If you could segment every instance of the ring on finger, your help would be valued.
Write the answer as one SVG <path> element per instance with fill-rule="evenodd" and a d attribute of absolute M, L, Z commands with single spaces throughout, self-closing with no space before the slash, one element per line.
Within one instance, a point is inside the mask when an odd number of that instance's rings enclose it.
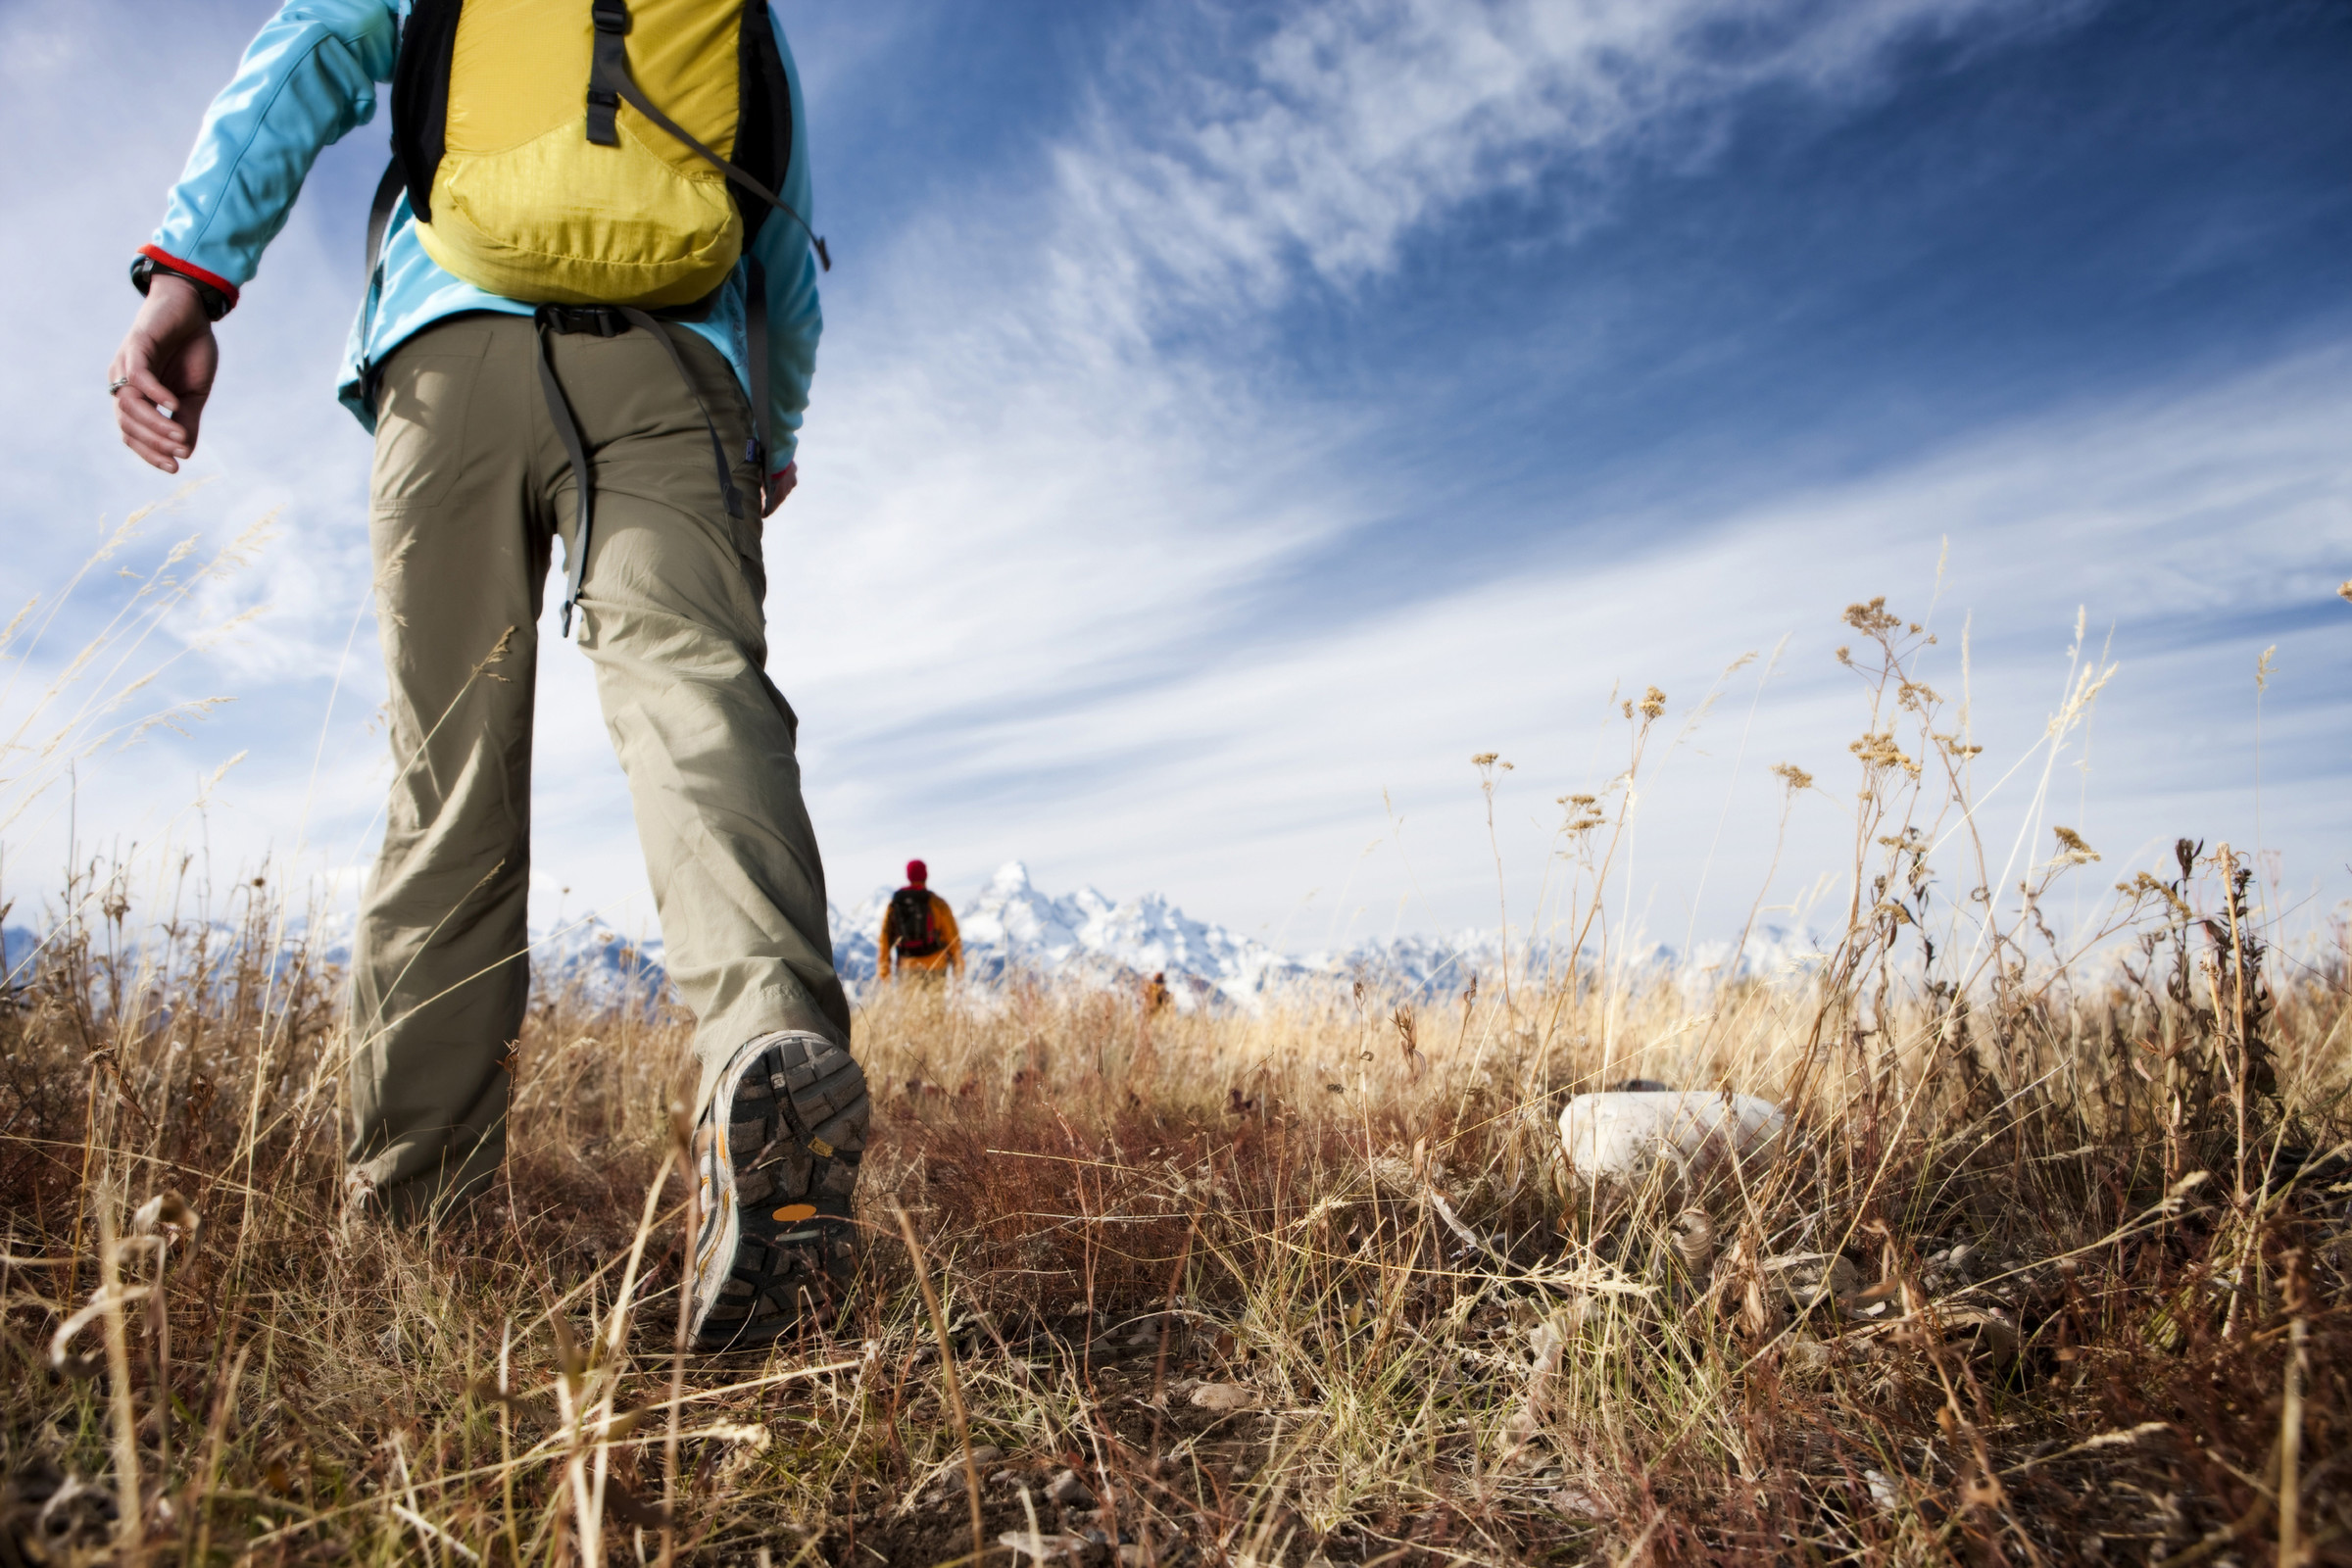
<path fill-rule="evenodd" d="M 110 380 L 108 387 L 108 396 L 113 397 L 130 383 L 130 377 L 124 376 Z"/>

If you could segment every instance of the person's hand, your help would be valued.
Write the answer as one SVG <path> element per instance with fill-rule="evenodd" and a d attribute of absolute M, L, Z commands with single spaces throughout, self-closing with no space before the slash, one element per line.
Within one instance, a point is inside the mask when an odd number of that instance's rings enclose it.
<path fill-rule="evenodd" d="M 771 515 L 797 485 L 797 460 L 777 472 L 766 477 L 763 486 L 762 516 Z"/>
<path fill-rule="evenodd" d="M 120 382 L 113 395 L 123 443 L 152 466 L 172 473 L 195 450 L 202 410 L 211 393 L 218 366 L 218 343 L 196 288 L 183 279 L 159 270 L 153 276 L 144 301 L 109 370 L 109 382 Z"/>

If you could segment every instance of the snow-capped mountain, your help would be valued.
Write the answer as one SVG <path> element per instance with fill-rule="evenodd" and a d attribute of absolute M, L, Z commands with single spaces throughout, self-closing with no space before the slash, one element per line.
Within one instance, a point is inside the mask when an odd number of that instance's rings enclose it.
<path fill-rule="evenodd" d="M 984 984 L 1016 972 L 1111 986 L 1163 973 L 1179 1009 L 1217 1004 L 1252 1011 L 1286 989 L 1363 983 L 1385 993 L 1456 995 L 1474 979 L 1490 987 L 1501 968 L 1503 943 L 1493 927 L 1365 941 L 1339 952 L 1291 955 L 1234 929 L 1195 918 L 1154 893 L 1117 902 L 1089 886 L 1058 897 L 1037 889 L 1024 862 L 1004 864 L 972 897 L 945 893 L 956 916 L 969 977 Z M 542 985 L 575 987 L 592 999 L 615 1003 L 654 1000 L 664 981 L 662 944 L 657 935 L 631 938 L 591 914 L 533 935 L 532 963 Z M 1809 969 L 1821 957 L 1821 945 L 1801 931 L 1759 926 L 1734 960 L 1729 941 L 1700 944 L 1686 957 L 1656 943 L 1613 961 L 1623 974 L 1667 972 L 1693 988 L 1736 976 L 1787 977 Z M 877 940 L 892 889 L 881 886 L 853 906 L 827 906 L 835 965 L 853 996 L 874 983 Z M 1514 977 L 1568 961 L 1564 946 L 1520 938 L 1513 941 L 1508 960 Z"/>
<path fill-rule="evenodd" d="M 1272 988 L 1323 972 L 1310 960 L 1295 959 L 1256 940 L 1190 917 L 1155 894 L 1116 903 L 1091 887 L 1056 899 L 1035 888 L 1025 864 L 1017 860 L 1004 865 L 972 901 L 953 901 L 969 974 L 990 979 L 1011 971 L 1111 978 L 1164 973 L 1181 1005 L 1212 994 L 1229 1001 L 1259 997 Z M 831 911 L 836 966 L 848 983 L 869 983 L 877 971 L 877 937 L 892 891 L 884 887 L 846 913 Z"/>
<path fill-rule="evenodd" d="M 1451 936 L 1406 935 L 1385 941 L 1366 941 L 1340 952 L 1291 956 L 1230 928 L 1195 919 L 1156 894 L 1116 902 L 1090 887 L 1056 898 L 1035 888 L 1024 862 L 1008 862 L 968 902 L 952 899 L 964 946 L 968 974 L 996 979 L 1009 970 L 1110 982 L 1163 972 L 1181 1007 L 1211 1000 L 1251 1009 L 1288 987 L 1362 982 L 1383 990 L 1451 995 L 1483 975 L 1490 985 L 1503 958 L 1503 940 L 1493 928 L 1467 930 Z M 1737 975 L 1780 976 L 1800 971 L 1818 958 L 1819 945 L 1803 934 L 1771 927 L 1751 932 L 1735 963 L 1727 941 L 1701 946 L 1686 963 L 1664 945 L 1651 945 L 1623 960 L 1631 972 L 1672 970 L 1694 985 Z M 848 911 L 829 910 L 836 966 L 852 989 L 870 983 L 876 972 L 876 944 L 891 890 L 883 887 Z M 1556 944 L 1515 938 L 1508 957 L 1514 974 L 1568 961 Z"/>
<path fill-rule="evenodd" d="M 1254 1011 L 1279 992 L 1363 983 L 1384 994 L 1456 995 L 1472 983 L 1493 987 L 1503 965 L 1503 943 L 1493 927 L 1446 935 L 1409 934 L 1328 953 L 1289 955 L 1258 939 L 1189 915 L 1156 894 L 1117 902 L 1088 886 L 1058 897 L 1036 888 L 1024 863 L 1012 860 L 967 899 L 948 895 L 960 928 L 969 978 L 984 984 L 1017 973 L 1115 986 L 1162 973 L 1180 1009 L 1214 1004 Z M 540 986 L 571 991 L 592 1004 L 650 1005 L 662 995 L 665 979 L 663 945 L 654 934 L 632 935 L 589 912 L 532 932 L 531 965 Z M 1611 957 L 1619 975 L 1668 976 L 1696 990 L 1733 976 L 1789 977 L 1818 964 L 1822 946 L 1805 934 L 1774 926 L 1753 931 L 1735 959 L 1728 942 L 1700 944 L 1686 957 L 1659 944 Z M 827 907 L 835 965 L 854 996 L 875 980 L 877 938 L 892 890 L 885 886 L 848 909 Z M 313 962 L 349 963 L 353 921 L 349 911 L 291 921 L 276 940 L 306 947 Z M 1507 959 L 1514 980 L 1569 961 L 1565 944 L 1514 937 Z M 0 945 L 5 961 L 26 968 L 38 939 L 25 927 L 10 927 Z M 233 942 L 238 933 L 222 924 L 218 935 Z"/>

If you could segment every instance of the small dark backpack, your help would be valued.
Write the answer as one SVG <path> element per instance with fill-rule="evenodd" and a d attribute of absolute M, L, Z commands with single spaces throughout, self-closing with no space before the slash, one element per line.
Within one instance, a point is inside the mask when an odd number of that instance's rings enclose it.
<path fill-rule="evenodd" d="M 902 956 L 922 957 L 937 955 L 944 946 L 933 923 L 931 897 L 926 888 L 906 886 L 892 895 L 893 925 L 895 933 L 894 947 Z"/>

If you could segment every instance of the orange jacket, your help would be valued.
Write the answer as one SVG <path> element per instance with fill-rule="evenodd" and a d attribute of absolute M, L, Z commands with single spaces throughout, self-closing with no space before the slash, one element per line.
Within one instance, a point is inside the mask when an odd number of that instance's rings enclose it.
<path fill-rule="evenodd" d="M 886 905 L 878 946 L 878 978 L 889 979 L 895 966 L 910 970 L 935 971 L 951 968 L 959 976 L 962 972 L 963 962 L 959 933 L 953 912 L 946 901 L 935 893 L 929 893 L 931 918 L 936 932 L 943 944 L 938 951 L 922 956 L 896 954 L 895 908 Z"/>

